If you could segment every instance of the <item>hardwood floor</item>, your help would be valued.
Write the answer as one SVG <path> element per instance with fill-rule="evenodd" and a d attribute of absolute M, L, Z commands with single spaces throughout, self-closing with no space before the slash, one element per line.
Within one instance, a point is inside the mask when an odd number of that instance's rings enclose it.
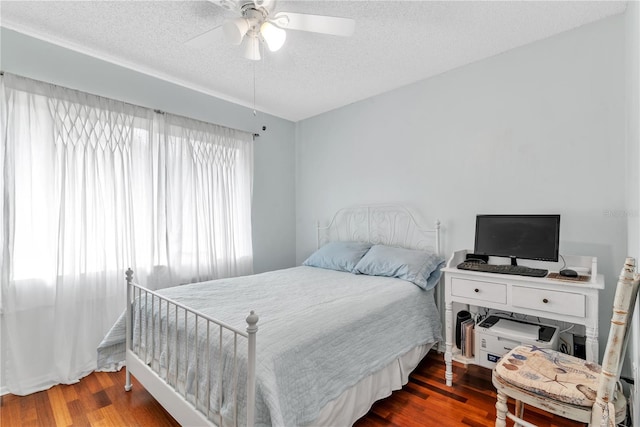
<path fill-rule="evenodd" d="M 493 427 L 495 423 L 495 407 L 496 397 L 495 390 L 491 382 L 491 370 L 477 366 L 465 366 L 454 363 L 453 387 L 447 387 L 444 380 L 444 366 L 443 355 L 432 351 L 411 375 L 409 383 L 386 399 L 376 402 L 367 415 L 356 422 L 354 427 L 371 427 L 454 426 Z M 572 427 L 585 425 L 527 407 L 525 419 L 541 427 Z M 510 410 L 513 411 L 513 402 L 509 402 Z M 508 422 L 509 427 L 513 424 Z"/>
<path fill-rule="evenodd" d="M 124 370 L 116 373 L 96 372 L 82 379 L 79 383 L 72 385 L 59 385 L 48 390 L 23 397 L 8 395 L 2 397 L 0 405 L 0 427 L 37 426 L 179 426 L 176 422 L 135 379 L 132 392 L 124 392 Z M 444 366 L 442 354 L 431 352 L 412 374 L 409 383 L 401 390 L 395 392 L 389 397 L 376 403 L 367 415 L 356 422 L 355 427 L 468 426 L 493 426 L 495 421 L 495 394 L 491 381 L 491 374 L 488 369 L 472 366 L 466 368 L 460 365 L 454 365 L 454 387 L 447 387 L 444 382 Z M 542 427 L 565 427 L 582 426 L 582 424 L 528 410 L 528 419 Z"/>

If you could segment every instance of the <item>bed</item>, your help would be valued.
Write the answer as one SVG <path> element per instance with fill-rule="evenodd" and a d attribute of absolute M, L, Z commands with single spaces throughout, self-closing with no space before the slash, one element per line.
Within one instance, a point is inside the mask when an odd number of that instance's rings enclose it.
<path fill-rule="evenodd" d="M 131 271 L 127 272 L 126 357 L 128 390 L 132 373 L 181 425 L 260 426 L 351 425 L 369 410 L 373 402 L 385 397 L 408 381 L 408 376 L 433 345 L 441 340 L 441 322 L 434 296 L 444 259 L 440 253 L 440 223 L 430 229 L 420 228 L 407 208 L 393 206 L 373 206 L 339 210 L 326 227 L 317 226 L 318 249 L 301 266 L 249 276 L 184 285 L 153 292 L 136 285 Z"/>

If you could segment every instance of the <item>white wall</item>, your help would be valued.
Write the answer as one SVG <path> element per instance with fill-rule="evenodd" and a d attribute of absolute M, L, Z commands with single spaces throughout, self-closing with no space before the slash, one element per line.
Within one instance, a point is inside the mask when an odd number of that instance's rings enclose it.
<path fill-rule="evenodd" d="M 246 131 L 258 132 L 262 135 L 256 140 L 254 154 L 254 181 L 252 222 L 254 251 L 254 271 L 260 272 L 293 266 L 295 262 L 295 229 L 294 182 L 295 160 L 294 151 L 295 123 L 262 113 L 255 117 L 250 109 L 228 102 L 152 77 L 2 28 L 1 33 L 1 66 L 3 71 L 139 105 Z M 267 127 L 266 131 L 261 130 L 262 125 Z M 277 241 L 277 250 L 273 249 Z"/>
<path fill-rule="evenodd" d="M 626 20 L 625 49 L 626 69 L 627 141 L 627 187 L 628 207 L 626 213 L 628 228 L 628 254 L 640 260 L 640 175 L 639 171 L 640 157 L 640 2 L 629 2 L 625 16 Z M 627 363 L 633 366 L 632 372 L 635 384 L 633 407 L 636 425 L 640 425 L 640 307 L 637 305 L 632 322 L 632 336 L 627 353 Z"/>
<path fill-rule="evenodd" d="M 624 17 L 620 15 L 583 27 L 297 123 L 296 152 L 296 218 L 297 262 L 302 262 L 315 246 L 314 221 L 327 221 L 339 207 L 368 203 L 397 202 L 409 205 L 429 224 L 437 217 L 444 223 L 444 246 L 447 253 L 459 248 L 473 248 L 476 213 L 561 213 L 561 254 L 597 255 L 600 271 L 605 274 L 606 288 L 602 293 L 600 331 L 602 352 L 606 338 L 616 277 L 626 254 L 626 218 L 618 214 L 625 209 L 625 176 Z"/>

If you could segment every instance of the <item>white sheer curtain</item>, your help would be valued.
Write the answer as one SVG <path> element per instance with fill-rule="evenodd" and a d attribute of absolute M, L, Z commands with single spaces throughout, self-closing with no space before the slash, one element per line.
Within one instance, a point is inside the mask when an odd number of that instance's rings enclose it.
<path fill-rule="evenodd" d="M 157 133 L 159 152 L 165 173 L 159 183 L 165 186 L 166 232 L 169 266 L 179 277 L 179 281 L 200 281 L 212 278 L 242 275 L 252 271 L 251 209 L 252 174 L 246 173 L 253 170 L 252 135 L 218 127 L 214 130 L 212 125 L 181 117 L 166 115 L 161 132 Z"/>
<path fill-rule="evenodd" d="M 124 270 L 128 267 L 134 268 L 137 281 L 154 289 L 192 281 L 247 274 L 252 272 L 251 218 L 252 139 L 250 134 L 170 115 L 6 74 L 2 80 L 2 145 L 0 149 L 0 182 L 2 186 L 0 256 L 3 384 L 13 394 L 27 394 L 60 383 L 73 383 L 96 368 L 96 347 L 125 306 Z"/>

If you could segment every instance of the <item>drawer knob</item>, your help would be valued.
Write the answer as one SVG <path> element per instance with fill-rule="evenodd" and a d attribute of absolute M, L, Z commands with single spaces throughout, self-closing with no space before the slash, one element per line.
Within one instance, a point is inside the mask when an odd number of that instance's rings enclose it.
<path fill-rule="evenodd" d="M 474 291 L 475 293 L 479 293 L 479 289 L 477 288 L 475 288 Z"/>
<path fill-rule="evenodd" d="M 549 301 L 547 298 L 545 298 L 541 301 L 543 301 L 543 303 L 547 304 Z"/>

